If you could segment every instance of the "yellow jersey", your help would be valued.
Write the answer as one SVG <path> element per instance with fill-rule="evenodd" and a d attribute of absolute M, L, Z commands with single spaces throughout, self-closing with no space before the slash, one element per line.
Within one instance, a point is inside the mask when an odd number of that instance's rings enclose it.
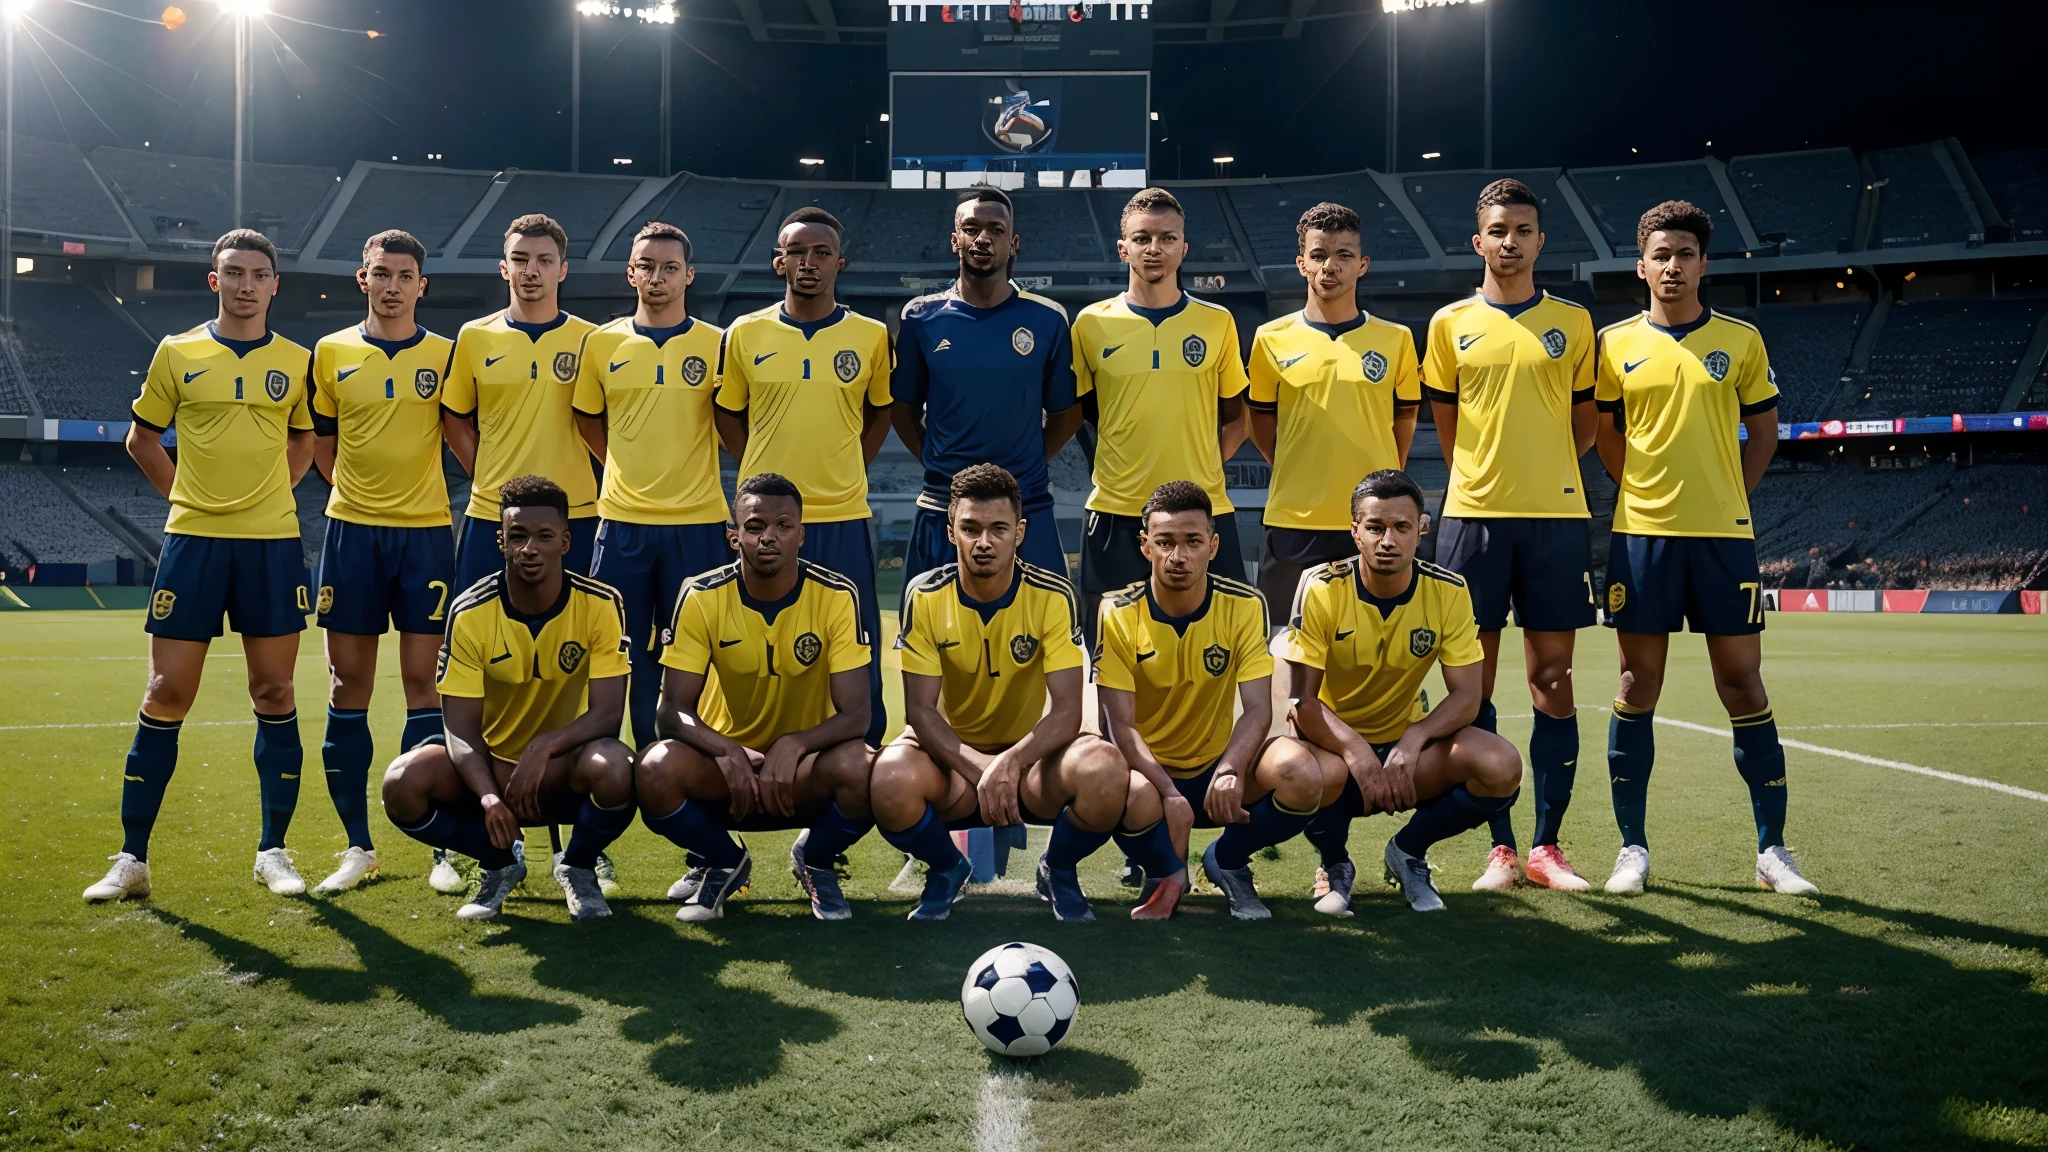
<path fill-rule="evenodd" d="M 606 417 L 606 457 L 598 512 L 607 519 L 650 525 L 707 524 L 729 519 L 719 480 L 718 448 L 713 422 L 714 371 L 722 330 L 692 318 L 671 329 L 643 329 L 627 316 L 597 328 L 585 339 L 573 402 L 578 413 Z"/>
<path fill-rule="evenodd" d="M 1626 434 L 1626 454 L 1614 516 L 1614 532 L 1652 535 L 1754 538 L 1737 431 L 1743 418 L 1775 409 L 1779 395 L 1760 331 L 1746 322 L 1709 310 L 1693 324 L 1671 330 L 1651 323 L 1646 312 L 1600 331 L 1595 400 Z"/>
<path fill-rule="evenodd" d="M 337 436 L 333 484 L 325 514 L 331 518 L 362 525 L 400 527 L 437 527 L 450 525 L 449 501 L 442 461 L 441 405 L 443 380 L 453 343 L 418 326 L 410 339 L 394 342 L 368 336 L 359 325 L 318 340 L 312 353 L 311 400 L 314 425 L 320 436 Z"/>
<path fill-rule="evenodd" d="M 1420 695 L 1426 675 L 1435 662 L 1459 668 L 1483 659 L 1471 597 L 1463 579 L 1447 569 L 1417 560 L 1408 591 L 1388 602 L 1372 597 L 1364 587 L 1357 558 L 1323 564 L 1306 572 L 1298 586 L 1289 626 L 1272 640 L 1273 656 L 1325 672 L 1318 698 L 1364 739 L 1376 743 L 1397 740 L 1408 725 L 1423 716 Z"/>
<path fill-rule="evenodd" d="M 1073 588 L 1064 578 L 1019 561 L 1007 592 L 993 603 L 970 601 L 960 583 L 958 564 L 948 564 L 921 575 L 904 589 L 896 646 L 904 673 L 941 678 L 940 703 L 949 723 L 964 742 L 982 751 L 997 752 L 1023 739 L 1044 715 L 1047 699 L 1046 678 L 1049 673 L 1084 666 L 1078 604 Z"/>
<path fill-rule="evenodd" d="M 166 529 L 171 534 L 226 538 L 295 539 L 300 536 L 286 447 L 290 432 L 311 432 L 314 426 L 306 389 L 308 350 L 272 332 L 255 341 L 236 341 L 217 336 L 210 322 L 160 342 L 132 411 L 134 420 L 158 432 L 177 426 L 176 465 Z"/>
<path fill-rule="evenodd" d="M 1230 739 L 1239 684 L 1273 675 L 1274 661 L 1267 649 L 1266 602 L 1255 587 L 1211 574 L 1206 599 L 1196 612 L 1183 618 L 1164 615 L 1151 593 L 1149 577 L 1105 597 L 1099 619 L 1100 657 L 1094 673 L 1098 686 L 1136 694 L 1136 729 L 1169 775 L 1193 777 L 1221 756 Z"/>
<path fill-rule="evenodd" d="M 746 594 L 738 562 L 701 574 L 684 584 L 669 627 L 663 633 L 662 665 L 706 676 L 696 713 L 706 725 L 748 748 L 765 752 L 779 737 L 814 727 L 834 715 L 829 676 L 869 665 L 870 638 L 862 628 L 854 583 L 843 575 L 799 560 L 800 574 L 794 590 L 778 602 L 761 602 Z"/>
<path fill-rule="evenodd" d="M 465 324 L 456 338 L 444 385 L 443 406 L 459 417 L 475 416 L 479 436 L 468 517 L 495 522 L 499 519 L 498 491 L 506 481 L 523 474 L 539 474 L 559 484 L 569 496 L 571 519 L 595 516 L 597 486 L 588 451 L 575 425 L 571 409 L 580 349 L 595 325 L 562 311 L 546 325 L 515 322 L 503 310 Z"/>
<path fill-rule="evenodd" d="M 1072 340 L 1077 399 L 1093 398 L 1098 436 L 1088 510 L 1135 517 L 1158 486 L 1171 480 L 1192 480 L 1205 488 L 1218 515 L 1234 511 L 1226 493 L 1220 447 L 1218 402 L 1240 395 L 1248 387 L 1234 320 L 1225 308 L 1183 294 L 1178 304 L 1160 310 L 1133 305 L 1122 295 L 1087 306 L 1074 321 Z"/>
<path fill-rule="evenodd" d="M 1409 328 L 1362 313 L 1354 324 L 1332 326 L 1309 321 L 1301 311 L 1266 323 L 1257 330 L 1250 357 L 1247 403 L 1255 410 L 1276 414 L 1275 459 L 1263 521 L 1268 526 L 1305 530 L 1345 530 L 1351 525 L 1350 495 L 1360 479 L 1374 471 L 1402 466 L 1392 430 L 1397 411 L 1420 406 L 1420 367 Z"/>
<path fill-rule="evenodd" d="M 437 688 L 443 696 L 484 699 L 483 738 L 492 757 L 516 762 L 533 737 L 568 726 L 588 710 L 588 682 L 628 675 L 630 667 L 620 593 L 600 582 L 565 571 L 562 592 L 554 607 L 534 618 L 516 611 L 507 598 L 504 571 L 498 571 L 467 588 L 451 606 L 437 671 Z"/>
<path fill-rule="evenodd" d="M 1458 421 L 1445 515 L 1465 517 L 1588 518 L 1572 430 L 1572 406 L 1593 400 L 1594 329 L 1587 309 L 1543 292 L 1520 305 L 1494 305 L 1477 294 L 1440 309 L 1430 322 L 1422 374 L 1424 392 L 1432 401 L 1457 405 Z"/>
<path fill-rule="evenodd" d="M 747 413 L 748 435 L 738 477 L 774 471 L 791 480 L 803 494 L 803 518 L 806 523 L 829 523 L 868 518 L 866 461 L 860 444 L 866 407 L 890 405 L 891 353 L 886 326 L 840 305 L 831 316 L 816 322 L 792 321 L 777 304 L 737 319 L 726 332 L 718 360 L 717 404 L 729 411 Z"/>

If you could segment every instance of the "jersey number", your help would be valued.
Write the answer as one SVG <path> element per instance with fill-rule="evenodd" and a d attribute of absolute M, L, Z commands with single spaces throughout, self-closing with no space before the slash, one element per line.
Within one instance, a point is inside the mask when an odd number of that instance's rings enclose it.
<path fill-rule="evenodd" d="M 766 655 L 766 675 L 773 677 L 780 676 L 775 667 L 775 650 L 771 641 L 765 645 Z"/>
<path fill-rule="evenodd" d="M 1741 590 L 1747 592 L 1749 601 L 1748 624 L 1759 624 L 1763 622 L 1759 582 L 1743 582 L 1738 585 Z"/>
<path fill-rule="evenodd" d="M 802 379 L 808 380 L 812 378 L 810 359 L 807 358 L 802 361 Z"/>
<path fill-rule="evenodd" d="M 989 639 L 984 637 L 983 645 L 984 649 L 984 664 L 987 669 L 990 678 L 999 678 L 1000 673 L 995 664 Z"/>
<path fill-rule="evenodd" d="M 297 609 L 302 613 L 309 611 L 308 588 L 301 584 L 296 590 Z"/>
<path fill-rule="evenodd" d="M 443 621 L 448 592 L 448 585 L 444 582 L 436 580 L 428 582 L 427 587 L 431 590 L 436 590 L 439 596 L 436 607 L 427 619 L 431 621 Z"/>

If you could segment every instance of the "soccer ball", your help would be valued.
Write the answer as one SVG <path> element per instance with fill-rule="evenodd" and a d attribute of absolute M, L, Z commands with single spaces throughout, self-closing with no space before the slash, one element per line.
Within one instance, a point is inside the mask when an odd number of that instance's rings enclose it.
<path fill-rule="evenodd" d="M 961 990 L 962 1013 L 976 1037 L 992 1051 L 1007 1056 L 1037 1056 L 1052 1050 L 1069 1031 L 1078 1006 L 1078 984 L 1069 966 L 1051 951 L 1030 943 L 1010 942 L 988 950 L 970 965 Z"/>

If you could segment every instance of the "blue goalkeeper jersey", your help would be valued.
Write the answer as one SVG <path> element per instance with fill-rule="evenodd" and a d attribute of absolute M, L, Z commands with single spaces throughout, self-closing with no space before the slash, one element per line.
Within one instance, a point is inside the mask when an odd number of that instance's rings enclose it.
<path fill-rule="evenodd" d="M 922 462 L 925 474 L 919 505 L 936 510 L 946 509 L 952 475 L 972 464 L 990 462 L 1009 470 L 1020 484 L 1027 507 L 1051 500 L 1042 436 L 1043 416 L 1072 408 L 1076 399 L 1066 312 L 1057 302 L 1020 290 L 991 310 L 968 305 L 951 290 L 911 300 L 903 309 L 891 390 L 896 401 L 922 407 L 924 415 Z"/>

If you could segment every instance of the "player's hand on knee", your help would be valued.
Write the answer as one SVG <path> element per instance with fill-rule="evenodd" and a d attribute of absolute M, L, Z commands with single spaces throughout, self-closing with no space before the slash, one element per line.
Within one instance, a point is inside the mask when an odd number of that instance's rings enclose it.
<path fill-rule="evenodd" d="M 1383 765 L 1391 796 L 1397 810 L 1404 810 L 1413 807 L 1416 801 L 1414 777 L 1421 751 L 1421 740 L 1404 736 L 1388 753 Z"/>
<path fill-rule="evenodd" d="M 505 800 L 509 804 L 512 816 L 527 822 L 537 822 L 540 818 L 539 795 L 548 760 L 546 754 L 536 746 L 530 745 L 522 754 L 505 786 Z"/>
<path fill-rule="evenodd" d="M 794 816 L 794 787 L 799 765 L 805 753 L 801 743 L 786 736 L 777 740 L 770 748 L 763 761 L 758 778 L 760 804 L 764 811 L 780 817 Z"/>
<path fill-rule="evenodd" d="M 1369 812 L 1394 810 L 1384 768 L 1379 759 L 1368 747 L 1354 752 L 1348 750 L 1343 757 L 1347 768 L 1358 786 Z"/>
<path fill-rule="evenodd" d="M 1005 826 L 1021 823 L 1020 803 L 1018 797 L 1018 779 L 1021 773 L 1005 755 L 997 755 L 983 772 L 976 789 L 980 809 L 986 823 L 992 826 Z"/>
<path fill-rule="evenodd" d="M 731 816 L 736 819 L 744 819 L 757 808 L 757 786 L 753 760 L 745 748 L 738 748 L 733 752 L 719 756 L 714 760 L 727 784 Z"/>
<path fill-rule="evenodd" d="M 1243 823 L 1248 821 L 1248 815 L 1243 804 L 1243 784 L 1241 776 L 1236 773 L 1224 773 L 1219 771 L 1213 778 L 1204 800 L 1205 811 L 1214 822 L 1221 824 Z"/>
<path fill-rule="evenodd" d="M 482 805 L 487 833 L 493 845 L 500 849 L 509 849 L 520 837 L 520 823 L 510 806 L 496 795 L 482 797 Z"/>

